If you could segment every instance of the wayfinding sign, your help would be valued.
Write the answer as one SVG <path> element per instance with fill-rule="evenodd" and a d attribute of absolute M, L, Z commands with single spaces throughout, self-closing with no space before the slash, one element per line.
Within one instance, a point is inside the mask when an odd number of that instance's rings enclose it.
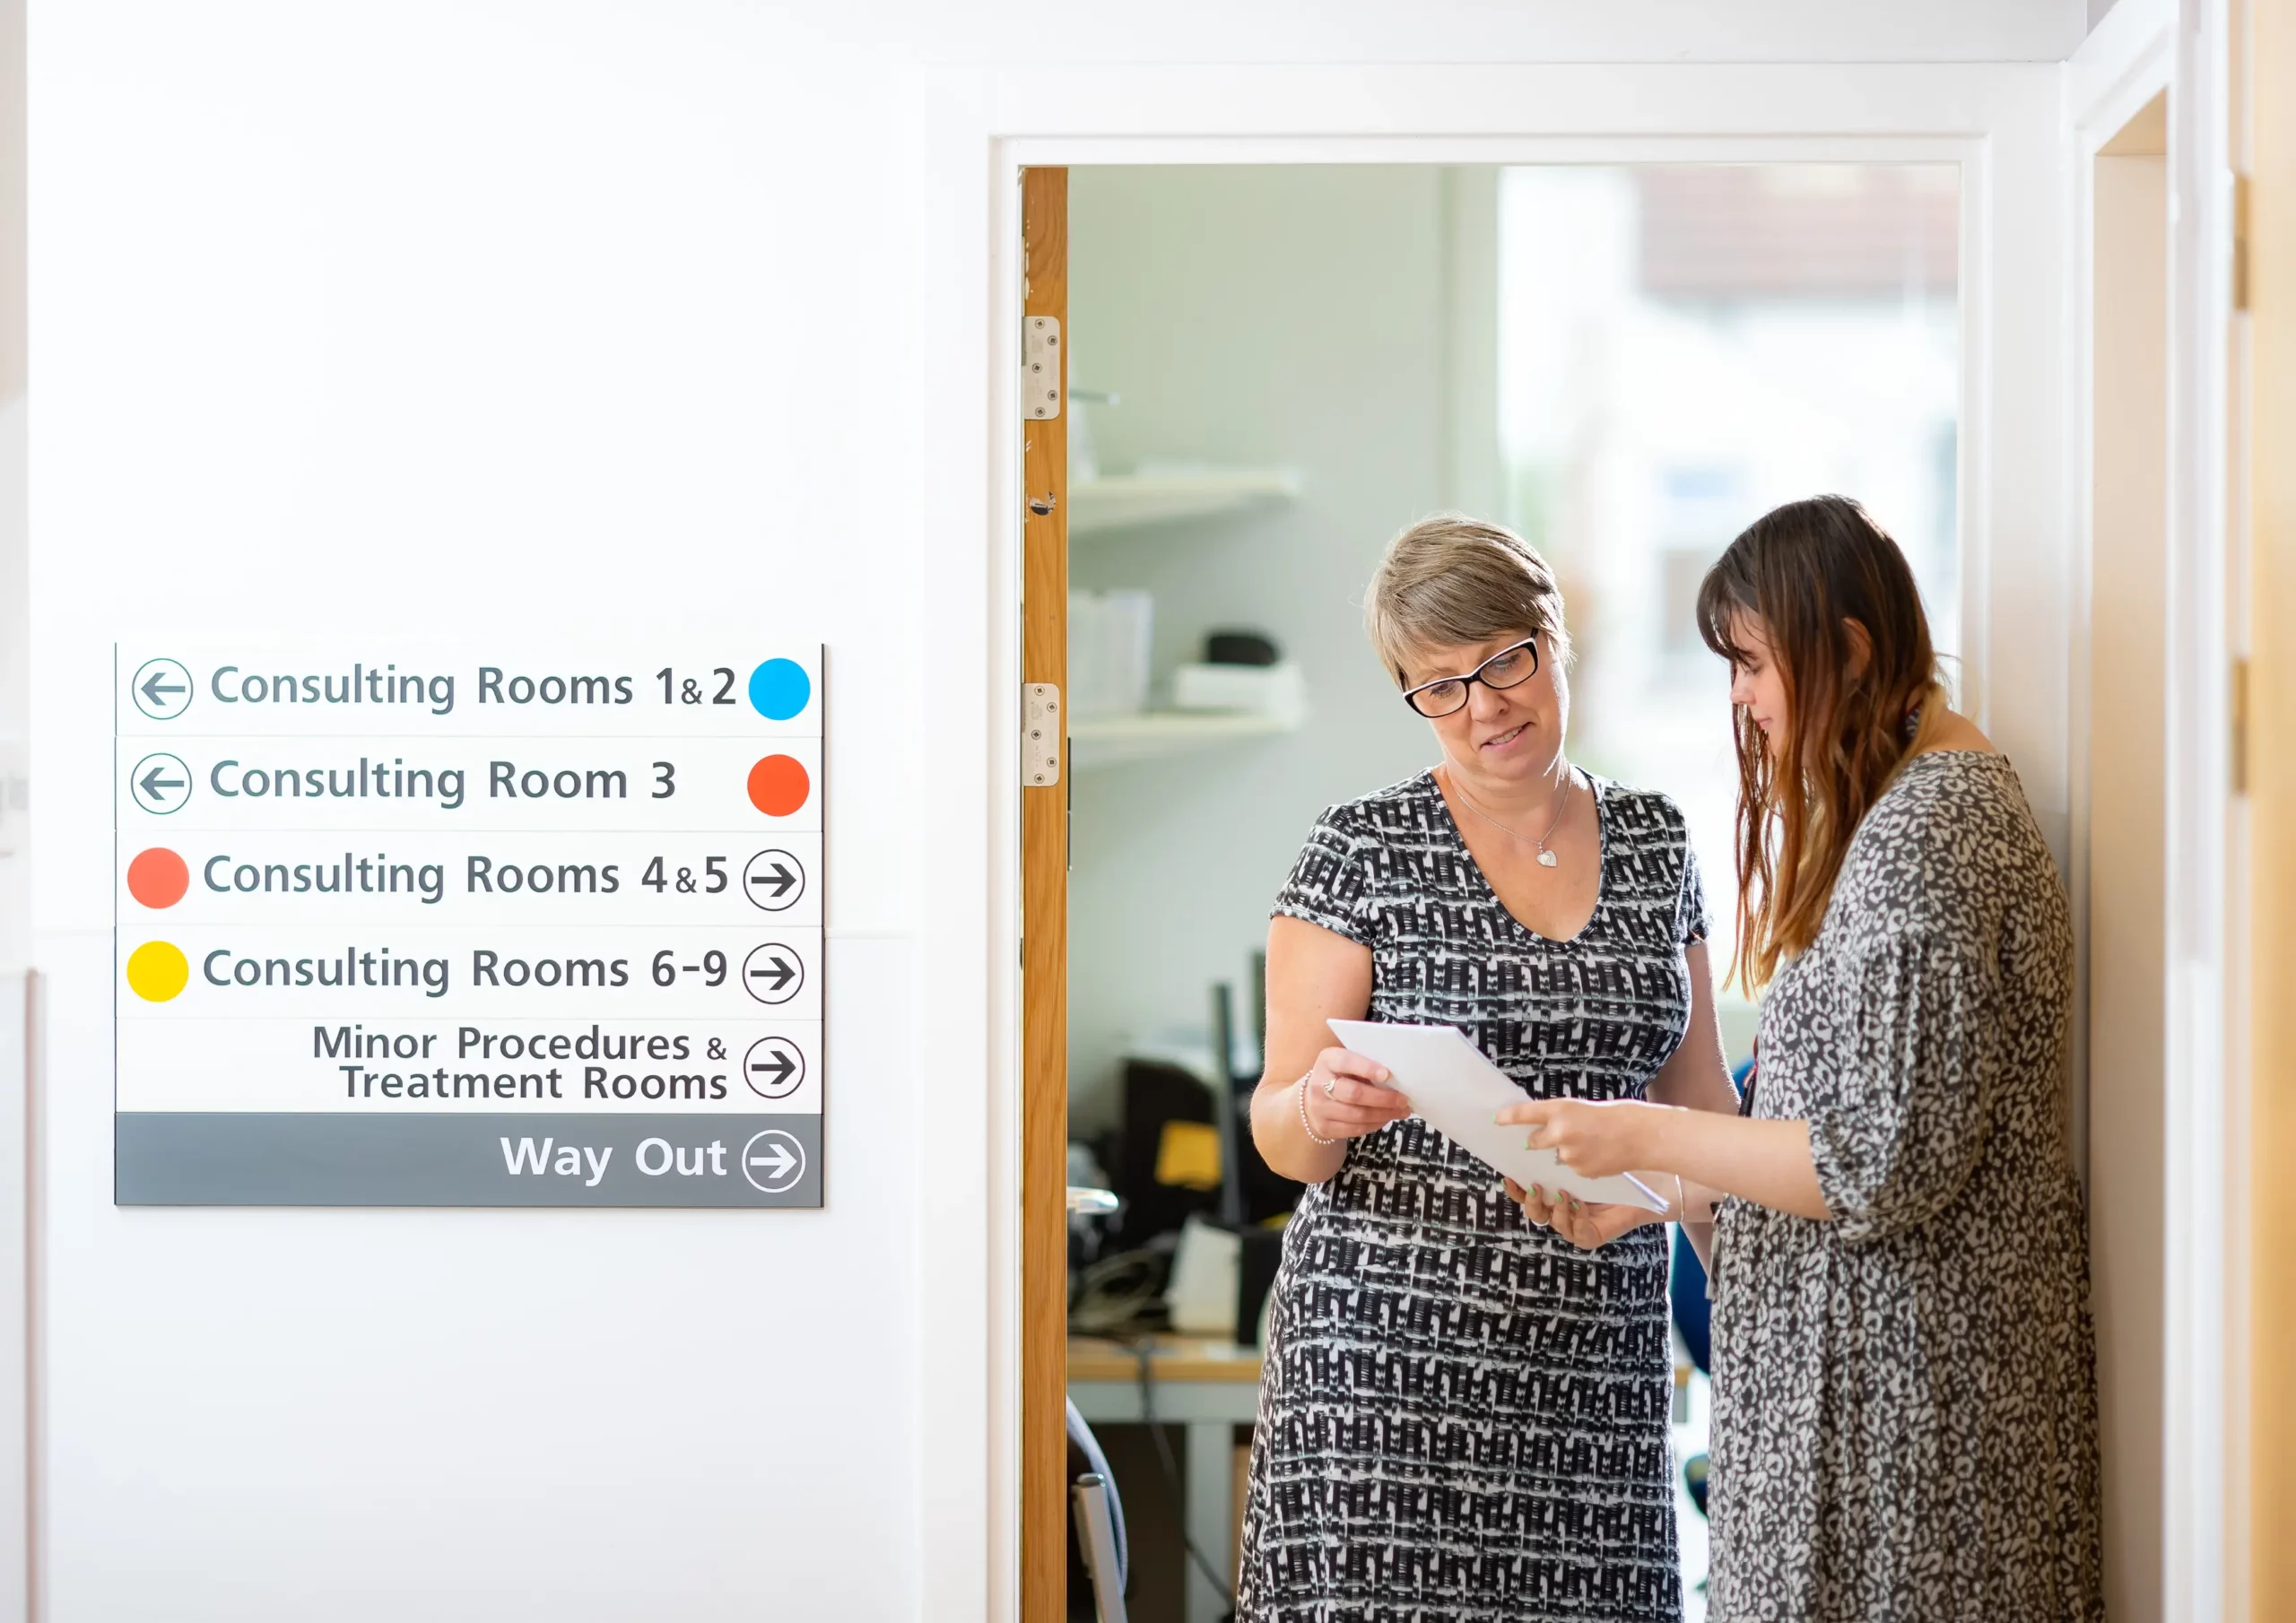
<path fill-rule="evenodd" d="M 711 658 L 518 655 L 504 649 L 309 644 L 117 648 L 115 1199 L 120 1204 L 816 1207 L 822 1202 L 822 658 L 819 647 L 703 648 Z"/>

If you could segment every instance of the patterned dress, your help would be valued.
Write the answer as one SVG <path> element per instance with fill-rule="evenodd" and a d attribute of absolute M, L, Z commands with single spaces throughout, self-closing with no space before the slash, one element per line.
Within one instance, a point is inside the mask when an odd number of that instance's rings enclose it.
<path fill-rule="evenodd" d="M 2065 890 L 2005 757 L 1953 751 L 1917 757 L 1856 832 L 1818 939 L 1771 985 L 1762 1012 L 1754 1115 L 1805 1121 L 1831 1221 L 1814 1221 L 1733 1201 L 1723 1209 L 1713 1280 L 1712 1612 L 1717 1622 L 2100 1619 L 2098 1454 L 2083 1211 L 2065 1137 L 2065 1072 L 2074 953 Z"/>
<path fill-rule="evenodd" d="M 1352 1141 L 1339 1171 L 1308 1191 L 1284 1237 L 1254 1445 L 1239 1598 L 1242 1623 L 1523 1623 L 1535 1619 L 1673 1623 L 1682 1615 L 1668 1436 L 1667 1230 L 1646 1226 L 1591 1254 L 1528 1223 L 1493 1170 L 1414 1117 Z M 1532 1097 L 1638 1098 L 1685 1036 L 1691 1002 L 1684 946 L 1706 933 L 1702 895 L 1679 812 L 1665 798 L 1594 780 L 1602 851 L 1599 897 L 1586 929 L 1568 942 L 1539 938 L 1507 913 L 1467 851 L 1430 774 L 1324 813 L 1274 909 L 1336 932 L 1373 952 L 1372 1020 L 1456 1025 Z"/>

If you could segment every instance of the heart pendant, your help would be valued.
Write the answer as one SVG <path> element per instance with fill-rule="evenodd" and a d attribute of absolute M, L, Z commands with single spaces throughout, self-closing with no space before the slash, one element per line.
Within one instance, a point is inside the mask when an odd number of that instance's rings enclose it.
<path fill-rule="evenodd" d="M 1557 866 L 1558 859 L 1556 854 L 1550 850 L 1541 849 L 1537 855 L 1537 860 L 1540 865 L 1551 868 Z"/>

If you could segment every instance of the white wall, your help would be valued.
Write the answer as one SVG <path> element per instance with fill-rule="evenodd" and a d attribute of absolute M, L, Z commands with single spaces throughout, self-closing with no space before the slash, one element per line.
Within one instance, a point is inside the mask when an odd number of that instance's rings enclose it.
<path fill-rule="evenodd" d="M 904 561 L 927 542 L 904 470 L 917 440 L 907 231 L 913 169 L 890 86 L 857 95 L 778 44 L 773 18 L 735 7 L 43 5 L 32 20 L 37 387 L 32 564 L 37 959 L 52 978 L 47 1086 L 47 1614 L 58 1621 L 908 1618 L 921 1610 L 912 1020 L 918 614 Z M 109 689 L 113 638 L 144 632 L 551 637 L 773 624 L 832 648 L 828 1209 L 819 1213 L 126 1210 L 110 1204 Z"/>
<path fill-rule="evenodd" d="M 1077 586 L 1148 588 L 1156 599 L 1156 673 L 1201 655 L 1205 632 L 1227 625 L 1265 629 L 1306 672 L 1314 716 L 1300 733 L 1079 773 L 1074 785 L 1074 867 L 1071 883 L 1071 1074 L 1073 1123 L 1080 1133 L 1103 1125 L 1116 1108 L 1109 1084 L 1126 1036 L 1205 1024 L 1209 982 L 1233 983 L 1239 1024 L 1249 1029 L 1248 956 L 1265 942 L 1268 908 L 1319 811 L 1421 770 L 1436 758 L 1427 728 L 1401 705 L 1361 633 L 1361 592 L 1391 534 L 1452 500 L 1453 196 L 1466 186 L 1490 189 L 1491 172 L 1378 167 L 1075 169 L 1071 174 L 1071 341 L 1074 381 L 1119 393 L 1120 404 L 1089 408 L 1102 465 L 1113 471 L 1161 457 L 1296 470 L 1303 483 L 1299 501 L 1265 511 L 1075 539 L 1070 566 Z M 1497 345 L 1486 301 L 1478 358 L 1486 369 Z M 1487 396 L 1474 434 L 1492 442 L 1494 401 Z"/>
<path fill-rule="evenodd" d="M 1009 1583 L 1008 1458 L 1011 1086 L 988 998 L 1009 973 L 979 951 L 1011 855 L 992 801 L 1008 585 L 981 561 L 1000 516 L 983 379 L 1003 332 L 993 132 L 1122 134 L 1125 107 L 1150 131 L 1513 130 L 1999 132 L 2000 318 L 2030 359 L 1987 385 L 2006 447 L 1992 528 L 2031 559 L 2001 576 L 2015 604 L 2052 602 L 2055 370 L 2038 312 L 2057 285 L 2035 71 L 1857 68 L 1701 80 L 1677 65 L 1702 60 L 2055 60 L 2079 32 L 2076 0 L 1534 4 L 1040 7 L 448 0 L 315 6 L 280 0 L 38 0 L 31 17 L 31 513 L 33 959 L 53 978 L 45 1096 L 43 1573 L 55 1622 L 979 1617 Z M 833 656 L 830 1208 L 822 1213 L 121 1211 L 109 1204 L 108 659 L 116 637 L 190 625 L 543 636 L 759 620 L 826 638 Z M 1382 79 L 1378 64 L 1657 59 L 1657 71 Z M 1369 64 L 1263 79 L 1109 77 L 1146 61 Z M 2019 738 L 2053 739 L 2046 684 L 2023 684 Z"/>

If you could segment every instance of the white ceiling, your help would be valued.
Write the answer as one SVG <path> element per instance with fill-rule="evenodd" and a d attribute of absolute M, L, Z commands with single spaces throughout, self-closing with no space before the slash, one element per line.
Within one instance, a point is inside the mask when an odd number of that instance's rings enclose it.
<path fill-rule="evenodd" d="M 2064 60 L 2083 40 L 2098 0 L 863 0 L 839 6 L 773 5 L 767 13 L 786 38 L 930 60 L 1136 63 L 1602 62 L 1935 62 Z"/>

